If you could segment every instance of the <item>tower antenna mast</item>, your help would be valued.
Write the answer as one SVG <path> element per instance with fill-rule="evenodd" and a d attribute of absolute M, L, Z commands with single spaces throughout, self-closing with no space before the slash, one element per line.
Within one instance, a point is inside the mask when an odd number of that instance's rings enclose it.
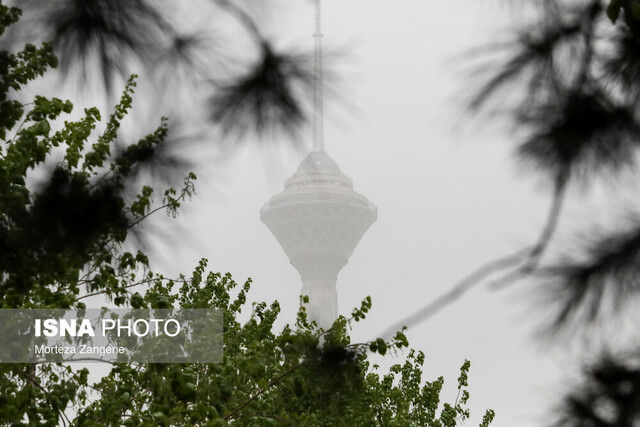
<path fill-rule="evenodd" d="M 314 37 L 315 41 L 314 68 L 314 113 L 313 124 L 314 128 L 313 143 L 313 151 L 324 151 L 324 130 L 323 79 L 323 57 L 322 40 L 323 36 L 322 31 L 322 19 L 321 0 L 315 0 L 315 15 L 316 25 Z"/>

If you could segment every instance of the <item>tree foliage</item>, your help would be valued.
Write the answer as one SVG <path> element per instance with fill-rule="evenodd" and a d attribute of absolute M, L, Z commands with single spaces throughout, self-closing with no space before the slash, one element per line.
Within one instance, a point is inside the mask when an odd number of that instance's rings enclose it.
<path fill-rule="evenodd" d="M 191 279 L 172 292 L 170 286 L 157 282 L 142 298 L 142 307 L 153 307 L 159 301 L 187 308 L 217 308 L 224 311 L 224 362 L 220 364 L 166 365 L 118 365 L 92 389 L 102 397 L 81 411 L 76 421 L 81 425 L 93 422 L 132 425 L 147 423 L 178 425 L 201 424 L 222 425 L 228 423 L 244 425 L 343 425 L 348 424 L 453 426 L 470 417 L 466 405 L 469 398 L 467 376 L 470 364 L 465 362 L 458 382 L 459 398 L 452 404 L 440 402 L 440 393 L 444 382 L 442 378 L 425 383 L 421 373 L 425 354 L 410 350 L 404 363 L 392 366 L 388 374 L 378 374 L 379 368 L 368 361 L 369 353 L 384 355 L 407 348 L 408 342 L 401 331 L 391 341 L 377 340 L 370 343 L 352 343 L 347 335 L 352 323 L 362 320 L 371 306 L 371 299 L 365 299 L 360 308 L 354 310 L 350 318 L 340 317 L 328 331 L 322 331 L 309 321 L 303 305 L 294 324 L 276 332 L 273 325 L 281 311 L 278 303 L 252 303 L 250 319 L 242 324 L 237 319 L 248 306 L 247 297 L 252 281 L 239 285 L 230 276 L 206 271 L 207 262 L 203 260 L 195 270 Z M 488 425 L 495 414 L 488 410 L 483 425 Z"/>
<path fill-rule="evenodd" d="M 533 22 L 518 29 L 504 61 L 487 67 L 491 74 L 476 93 L 471 103 L 473 112 L 493 107 L 493 102 L 502 96 L 502 108 L 513 125 L 517 157 L 533 167 L 534 171 L 554 184 L 554 198 L 564 198 L 569 184 L 580 184 L 588 189 L 601 183 L 603 177 L 616 178 L 636 166 L 640 144 L 640 29 L 637 17 L 639 3 L 635 0 L 585 1 L 545 0 L 539 4 Z M 593 325 L 609 305 L 618 310 L 640 293 L 635 273 L 638 261 L 637 254 L 639 248 L 637 215 L 606 233 L 587 230 L 581 238 L 582 247 L 541 266 L 537 264 L 528 273 L 536 273 L 558 314 L 551 324 L 553 332 L 563 329 L 576 331 L 575 325 Z M 556 224 L 560 209 L 551 210 L 550 217 Z"/>
<path fill-rule="evenodd" d="M 184 1 L 179 3 L 144 0 L 63 0 L 52 2 L 22 0 L 14 3 L 24 9 L 24 19 L 11 28 L 10 37 L 3 40 L 6 47 L 16 48 L 26 41 L 47 40 L 60 60 L 60 78 L 64 81 L 74 80 L 86 88 L 89 82 L 100 82 L 107 95 L 111 96 L 121 80 L 126 80 L 132 69 L 142 69 L 155 80 L 157 90 L 162 93 L 174 84 L 180 93 L 190 88 L 189 102 L 182 107 L 195 114 L 201 108 L 209 109 L 208 120 L 224 133 L 233 133 L 242 136 L 252 131 L 260 135 L 274 131 L 294 133 L 307 121 L 308 105 L 313 69 L 310 55 L 303 55 L 293 49 L 279 49 L 261 30 L 255 14 L 266 6 L 229 0 Z M 230 21 L 237 25 L 233 37 L 254 44 L 255 49 L 235 48 L 220 34 Z M 204 26 L 195 23 L 193 15 L 209 16 Z M 237 52 L 256 52 L 248 61 L 245 57 L 234 58 Z M 178 16 L 189 14 L 188 25 L 182 25 Z M 201 102 L 196 102 L 194 94 L 202 94 Z M 229 67 L 230 63 L 243 65 Z M 167 108 L 173 107 L 174 98 Z"/>
<path fill-rule="evenodd" d="M 0 308 L 84 308 L 86 299 L 100 294 L 117 307 L 149 307 L 216 308 L 224 311 L 224 362 L 220 364 L 115 364 L 99 382 L 90 385 L 87 371 L 68 364 L 5 364 L 0 367 L 0 424 L 7 425 L 266 425 L 338 425 L 353 424 L 454 426 L 467 419 L 469 361 L 463 364 L 458 382 L 458 396 L 453 403 L 441 403 L 442 378 L 427 383 L 422 376 L 425 354 L 408 349 L 408 341 L 401 330 L 392 339 L 352 344 L 348 334 L 353 324 L 364 319 L 372 304 L 368 297 L 348 318 L 340 317 L 329 330 L 324 331 L 308 320 L 303 304 L 294 324 L 276 332 L 274 325 L 281 311 L 277 302 L 247 304 L 250 280 L 240 286 L 229 276 L 207 271 L 204 259 L 189 277 L 168 278 L 151 270 L 145 253 L 126 251 L 125 243 L 147 218 L 163 210 L 175 216 L 183 202 L 193 194 L 195 175 L 187 173 L 182 189 L 166 188 L 159 204 L 153 200 L 157 190 L 150 186 L 136 187 L 135 170 L 153 159 L 167 135 L 166 119 L 137 143 L 122 150 L 113 150 L 121 123 L 132 107 L 136 76 L 131 76 L 116 107 L 103 125 L 99 109 L 88 107 L 77 121 L 68 119 L 74 107 L 70 101 L 38 96 L 28 105 L 12 99 L 27 83 L 58 64 L 51 45 L 29 46 L 15 54 L 0 52 Z M 369 361 L 372 354 L 386 356 L 408 350 L 406 359 L 383 374 Z M 0 5 L 0 33 L 19 18 L 20 10 Z M 487 410 L 481 425 L 488 426 L 495 414 Z M 45 176 L 44 184 L 33 185 L 33 176 Z M 250 319 L 240 323 L 239 318 L 250 309 Z"/>

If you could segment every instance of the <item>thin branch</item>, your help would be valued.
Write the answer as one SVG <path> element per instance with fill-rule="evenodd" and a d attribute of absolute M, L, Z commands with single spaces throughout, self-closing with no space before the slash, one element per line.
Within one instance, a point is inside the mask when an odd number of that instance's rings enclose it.
<path fill-rule="evenodd" d="M 462 389 L 462 387 L 458 387 L 458 390 L 457 395 L 455 401 L 454 408 L 457 408 L 458 406 L 459 401 Z"/>
<path fill-rule="evenodd" d="M 46 395 L 44 396 L 50 396 L 50 392 L 45 389 L 38 381 L 29 375 L 25 374 L 17 373 L 21 376 L 29 383 L 36 386 L 38 388 Z M 67 416 L 62 409 L 58 408 L 58 411 L 61 415 L 61 419 L 63 423 L 64 426 L 69 425 L 71 425 L 71 422 Z"/>
<path fill-rule="evenodd" d="M 30 118 L 29 114 L 26 114 L 26 115 L 19 125 L 14 135 L 11 139 L 10 143 L 12 144 L 14 143 L 16 138 L 19 136 L 20 132 L 22 129 L 27 120 Z"/>
<path fill-rule="evenodd" d="M 516 281 L 529 275 L 538 267 L 539 263 L 547 248 L 557 228 L 566 197 L 567 187 L 566 182 L 559 178 L 556 182 L 553 200 L 551 204 L 544 228 L 536 244 L 527 258 L 524 264 L 507 274 L 490 284 L 491 289 L 501 289 L 516 282 Z"/>
<path fill-rule="evenodd" d="M 94 296 L 104 294 L 110 291 L 114 291 L 111 289 L 107 289 L 109 290 L 104 290 L 95 292 L 78 297 L 76 300 L 77 301 Z M 128 285 L 123 288 L 119 288 L 122 289 L 127 289 L 147 283 L 148 283 L 152 280 L 148 279 Z"/>
<path fill-rule="evenodd" d="M 109 177 L 113 171 L 111 168 L 107 171 L 97 180 L 89 187 L 90 190 L 96 187 Z"/>
<path fill-rule="evenodd" d="M 87 284 L 89 283 L 94 279 L 89 277 L 89 275 L 92 272 L 88 272 L 84 275 L 79 279 L 78 278 L 77 284 Z M 117 278 L 122 278 L 131 274 L 132 273 L 132 269 L 128 267 L 126 270 L 124 270 L 116 275 L 114 276 Z M 143 273 L 143 277 L 147 274 Z"/>
<path fill-rule="evenodd" d="M 247 12 L 240 7 L 229 0 L 214 0 L 215 3 L 220 7 L 226 10 L 237 18 L 240 22 L 251 34 L 259 45 L 263 44 L 265 40 L 256 23 Z"/>
<path fill-rule="evenodd" d="M 241 410 L 267 391 L 274 385 L 278 382 L 283 378 L 289 375 L 301 366 L 307 361 L 304 360 L 293 366 L 283 373 L 268 383 L 266 387 L 263 388 L 257 393 L 228 414 L 224 418 L 225 422 L 235 417 Z"/>
<path fill-rule="evenodd" d="M 459 299 L 466 291 L 479 284 L 492 274 L 513 267 L 517 268 L 498 279 L 490 285 L 494 289 L 498 289 L 516 280 L 532 273 L 537 267 L 542 256 L 548 247 L 551 240 L 556 231 L 565 200 L 567 186 L 566 181 L 559 177 L 556 181 L 553 200 L 545 224 L 536 244 L 531 248 L 526 248 L 508 256 L 491 261 L 485 264 L 466 277 L 447 292 L 441 295 L 421 309 L 386 330 L 382 337 L 391 336 L 404 327 L 412 327 L 424 321 Z"/>
<path fill-rule="evenodd" d="M 554 189 L 554 195 L 544 228 L 538 241 L 531 253 L 529 258 L 528 263 L 537 263 L 547 248 L 557 228 L 559 220 L 565 200 L 567 185 L 559 178 Z"/>
<path fill-rule="evenodd" d="M 133 222 L 127 225 L 126 229 L 128 230 L 139 224 L 152 215 L 158 212 L 158 211 L 166 209 L 177 202 L 181 202 L 186 199 L 186 197 L 191 195 L 189 188 L 184 188 L 181 192 L 178 198 L 166 203 L 160 207 L 156 208 Z M 101 250 L 105 249 L 107 245 L 113 241 L 114 237 L 110 236 L 102 245 Z M 93 258 L 98 252 L 97 250 L 90 254 L 90 258 Z M 82 277 L 86 278 L 89 273 Z M 98 268 L 98 265 L 93 266 Z"/>
<path fill-rule="evenodd" d="M 170 201 L 161 206 L 157 207 L 128 225 L 127 224 L 127 229 L 132 228 L 140 223 L 149 217 L 157 212 L 168 208 L 175 204 L 176 202 L 180 202 L 184 200 L 190 194 L 188 188 L 184 188 L 178 198 Z"/>
<path fill-rule="evenodd" d="M 249 419 L 253 418 L 266 419 L 270 419 L 278 422 L 284 425 L 290 424 L 290 422 L 288 422 L 284 419 L 275 415 L 253 414 L 243 415 L 239 414 L 239 415 L 234 416 L 234 419 Z"/>
<path fill-rule="evenodd" d="M 385 337 L 391 336 L 404 327 L 412 327 L 422 322 L 440 311 L 457 300 L 467 291 L 482 281 L 489 276 L 504 269 L 520 263 L 531 253 L 530 249 L 526 248 L 508 256 L 494 260 L 485 264 L 476 270 L 459 282 L 450 290 L 441 295 L 419 310 L 401 321 L 393 325 L 380 336 Z"/>
<path fill-rule="evenodd" d="M 119 290 L 123 289 L 127 289 L 148 283 L 154 282 L 160 280 L 178 282 L 184 283 L 188 283 L 188 280 L 184 279 L 176 279 L 155 277 L 146 279 L 140 281 L 123 287 L 124 288 L 119 288 Z M 105 290 L 99 291 L 84 295 L 77 298 L 76 301 L 98 295 L 105 294 L 113 289 L 107 289 Z"/>
<path fill-rule="evenodd" d="M 257 393 L 250 398 L 228 414 L 224 418 L 225 421 L 239 417 L 237 414 L 245 407 L 261 395 L 268 391 L 274 385 L 282 379 L 292 373 L 300 367 L 309 361 L 309 358 L 301 361 L 297 364 L 293 366 L 283 373 L 274 379 Z M 347 348 L 360 348 L 367 345 L 363 343 L 352 343 L 344 347 Z M 322 332 L 317 338 L 316 343 L 320 343 L 319 342 L 322 336 L 333 328 L 333 326 L 328 330 Z"/>
<path fill-rule="evenodd" d="M 593 40 L 597 17 L 602 10 L 602 6 L 595 0 L 590 7 L 590 15 L 583 31 L 584 45 L 585 50 L 584 57 L 576 82 L 576 87 L 582 87 L 587 84 L 594 57 L 594 51 Z"/>
<path fill-rule="evenodd" d="M 72 359 L 66 359 L 61 362 L 61 363 L 82 362 L 98 362 L 105 363 L 113 365 L 118 365 L 118 363 L 100 359 L 92 358 L 76 358 Z"/>

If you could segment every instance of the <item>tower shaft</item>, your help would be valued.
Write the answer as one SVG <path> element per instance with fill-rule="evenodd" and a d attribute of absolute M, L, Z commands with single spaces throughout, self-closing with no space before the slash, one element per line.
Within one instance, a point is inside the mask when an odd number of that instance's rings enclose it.
<path fill-rule="evenodd" d="M 338 298 L 335 279 L 332 281 L 321 282 L 315 281 L 303 282 L 303 286 L 301 294 L 310 297 L 310 303 L 306 305 L 308 316 L 311 321 L 316 321 L 319 326 L 326 330 L 330 328 L 338 316 Z"/>

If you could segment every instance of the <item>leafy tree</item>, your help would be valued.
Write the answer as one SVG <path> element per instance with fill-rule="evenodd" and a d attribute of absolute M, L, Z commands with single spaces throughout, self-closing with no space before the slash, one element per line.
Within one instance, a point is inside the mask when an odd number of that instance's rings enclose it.
<path fill-rule="evenodd" d="M 184 201 L 193 195 L 195 175 L 187 173 L 182 189 L 166 188 L 160 203 L 154 203 L 155 190 L 149 186 L 139 187 L 135 171 L 152 162 L 167 136 L 166 119 L 140 141 L 119 152 L 113 149 L 121 122 L 132 106 L 136 77 L 130 77 L 121 98 L 104 125 L 104 131 L 94 138 L 102 113 L 89 107 L 78 121 L 64 120 L 74 109 L 70 101 L 38 96 L 28 105 L 13 99 L 25 85 L 58 64 L 50 44 L 28 45 L 19 53 L 0 52 L 0 303 L 2 308 L 85 308 L 84 299 L 101 294 L 118 307 L 150 307 L 217 308 L 224 311 L 224 362 L 220 364 L 116 364 L 98 384 L 88 384 L 88 369 L 76 369 L 67 364 L 3 364 L 0 369 L 0 425 L 191 425 L 258 424 L 329 425 L 357 424 L 454 426 L 469 417 L 467 381 L 470 363 L 464 362 L 458 382 L 458 396 L 452 404 L 439 401 L 443 378 L 425 383 L 421 375 L 425 354 L 410 349 L 404 363 L 395 365 L 384 375 L 368 360 L 371 354 L 387 355 L 409 348 L 402 330 L 389 340 L 378 339 L 368 343 L 351 343 L 348 333 L 354 323 L 362 320 L 372 305 L 369 297 L 348 318 L 340 317 L 328 331 L 318 329 L 301 307 L 294 325 L 274 332 L 274 324 L 280 312 L 279 304 L 253 303 L 249 320 L 241 324 L 238 319 L 246 307 L 251 281 L 239 286 L 230 276 L 206 271 L 206 260 L 201 262 L 190 277 L 169 278 L 151 271 L 146 254 L 124 250 L 126 241 L 148 217 L 163 210 L 174 216 Z M 0 34 L 20 17 L 20 10 L 0 5 Z M 36 174 L 47 176 L 43 185 L 29 185 Z M 481 425 L 488 426 L 495 414 L 487 410 Z"/>
<path fill-rule="evenodd" d="M 224 311 L 224 362 L 220 364 L 172 365 L 118 365 L 92 389 L 101 397 L 82 410 L 76 420 L 79 425 L 98 423 L 136 425 L 142 423 L 181 425 L 210 423 L 214 425 L 233 423 L 252 425 L 274 424 L 283 425 L 410 425 L 453 426 L 469 417 L 467 379 L 470 363 L 464 362 L 458 382 L 459 395 L 454 403 L 440 403 L 440 392 L 444 382 L 441 377 L 432 382 L 423 383 L 422 368 L 425 358 L 423 353 L 410 350 L 404 363 L 395 365 L 383 376 L 368 360 L 368 352 L 384 355 L 408 347 L 406 337 L 400 332 L 390 341 L 379 339 L 369 343 L 352 343 L 347 335 L 352 323 L 361 321 L 372 305 L 368 297 L 349 319 L 340 317 L 328 331 L 318 330 L 314 323 L 309 322 L 303 305 L 298 314 L 295 327 L 285 326 L 281 332 L 275 332 L 273 326 L 281 310 L 277 302 L 268 305 L 264 302 L 251 304 L 251 318 L 243 324 L 236 320 L 245 308 L 251 281 L 239 286 L 230 276 L 212 272 L 206 273 L 204 259 L 193 273 L 193 277 L 174 294 L 164 283 L 158 282 L 142 297 L 144 307 L 153 307 L 160 300 L 186 308 L 217 308 Z M 482 425 L 488 425 L 495 414 L 488 410 Z"/>

